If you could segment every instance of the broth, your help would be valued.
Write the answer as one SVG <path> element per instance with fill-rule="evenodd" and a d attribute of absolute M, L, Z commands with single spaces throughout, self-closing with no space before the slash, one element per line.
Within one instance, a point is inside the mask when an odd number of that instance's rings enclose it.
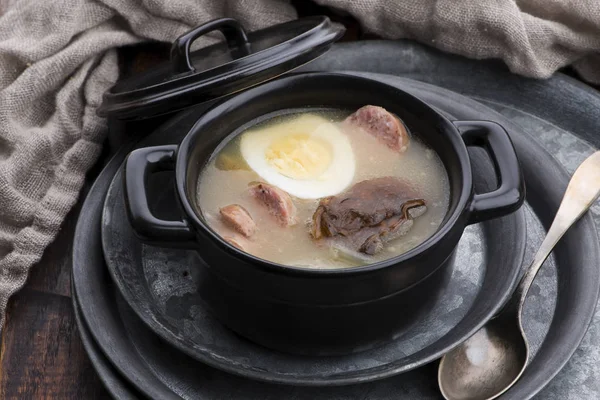
<path fill-rule="evenodd" d="M 224 237 L 237 234 L 230 226 L 224 223 L 220 213 L 221 208 L 231 204 L 239 204 L 248 212 L 256 224 L 257 230 L 250 238 L 237 237 L 236 241 L 248 252 L 260 258 L 285 265 L 314 268 L 337 268 L 364 265 L 397 256 L 417 246 L 436 232 L 447 212 L 450 192 L 448 177 L 442 163 L 437 154 L 413 134 L 407 149 L 401 154 L 388 147 L 375 137 L 357 129 L 349 129 L 342 122 L 349 113 L 338 111 L 309 111 L 274 117 L 253 127 L 237 136 L 212 157 L 201 173 L 197 187 L 197 200 L 199 208 L 209 226 Z M 421 216 L 414 219 L 414 224 L 405 235 L 386 244 L 382 250 L 373 255 L 342 251 L 315 240 L 310 233 L 315 211 L 321 199 L 292 197 L 297 213 L 297 224 L 283 227 L 247 190 L 250 183 L 264 180 L 250 168 L 241 153 L 242 138 L 260 130 L 275 129 L 303 116 L 308 120 L 314 117 L 322 118 L 335 125 L 349 140 L 354 156 L 354 172 L 347 190 L 358 182 L 380 177 L 395 177 L 407 182 L 411 189 L 427 203 L 427 211 Z M 310 192 L 313 188 L 307 187 L 305 176 L 297 179 L 304 182 L 294 192 Z M 348 170 L 348 160 L 343 160 L 346 164 L 338 172 L 347 174 L 344 169 Z M 332 149 L 325 143 L 326 150 L 315 150 L 315 155 Z M 331 178 L 332 185 L 344 180 Z M 322 184 L 323 191 L 333 186 L 328 184 Z M 332 147 L 340 148 L 335 142 Z M 279 186 L 283 191 L 287 188 Z"/>

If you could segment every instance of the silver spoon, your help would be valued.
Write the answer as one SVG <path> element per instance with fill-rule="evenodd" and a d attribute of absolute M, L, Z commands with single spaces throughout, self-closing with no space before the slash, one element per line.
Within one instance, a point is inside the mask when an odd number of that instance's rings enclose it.
<path fill-rule="evenodd" d="M 492 319 L 469 339 L 442 357 L 438 372 L 438 381 L 441 392 L 446 400 L 491 400 L 501 395 L 516 383 L 525 370 L 529 355 L 529 345 L 522 327 L 522 309 L 529 289 L 540 268 L 562 236 L 591 206 L 600 194 L 600 150 L 586 159 L 578 168 L 571 179 L 554 220 L 532 263 L 521 280 L 515 292 L 499 314 Z"/>

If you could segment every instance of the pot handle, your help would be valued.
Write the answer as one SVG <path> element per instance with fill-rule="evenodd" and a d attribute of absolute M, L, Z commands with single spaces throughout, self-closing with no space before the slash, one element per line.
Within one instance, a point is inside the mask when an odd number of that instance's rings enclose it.
<path fill-rule="evenodd" d="M 177 145 L 166 145 L 164 146 L 148 147 L 135 150 L 130 153 L 125 163 L 124 180 L 125 202 L 130 223 L 136 234 L 143 241 L 156 244 L 166 244 L 170 247 L 189 247 L 195 239 L 194 233 L 189 223 L 184 217 L 179 221 L 162 220 L 154 216 L 149 207 L 146 186 L 147 179 L 150 173 L 161 171 L 170 171 L 174 170 Z"/>
<path fill-rule="evenodd" d="M 470 207 L 469 224 L 499 217 L 512 213 L 523 204 L 525 197 L 525 187 L 523 177 L 515 150 L 508 134 L 500 124 L 489 121 L 454 121 L 453 123 L 460 132 L 464 141 L 467 146 L 477 146 L 486 149 L 493 163 L 499 185 L 497 189 L 487 193 L 475 194 Z"/>
<path fill-rule="evenodd" d="M 201 36 L 213 31 L 218 30 L 223 34 L 227 42 L 227 46 L 235 52 L 234 57 L 237 58 L 250 54 L 250 44 L 246 33 L 243 27 L 237 20 L 230 18 L 222 18 L 207 22 L 182 35 L 174 41 L 171 50 L 171 61 L 176 72 L 183 73 L 196 71 L 191 61 L 190 50 L 191 44 Z"/>

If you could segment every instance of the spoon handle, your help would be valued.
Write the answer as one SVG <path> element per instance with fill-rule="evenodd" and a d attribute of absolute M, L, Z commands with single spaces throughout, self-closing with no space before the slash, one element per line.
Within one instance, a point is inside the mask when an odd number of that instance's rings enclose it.
<path fill-rule="evenodd" d="M 600 150 L 590 156 L 578 167 L 569 183 L 554 220 L 545 238 L 526 273 L 522 278 L 511 300 L 511 304 L 507 305 L 507 311 L 517 311 L 521 310 L 526 298 L 528 291 L 541 267 L 550 254 L 557 243 L 572 225 L 588 210 L 600 194 Z"/>

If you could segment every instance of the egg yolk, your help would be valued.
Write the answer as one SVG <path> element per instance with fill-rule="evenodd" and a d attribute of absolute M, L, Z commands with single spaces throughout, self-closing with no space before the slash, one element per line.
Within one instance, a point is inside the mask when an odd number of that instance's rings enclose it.
<path fill-rule="evenodd" d="M 281 174 L 293 179 L 313 179 L 318 177 L 327 170 L 332 160 L 332 152 L 328 143 L 324 141 L 307 134 L 295 134 L 276 138 L 265 151 L 265 155 L 267 162 Z"/>

